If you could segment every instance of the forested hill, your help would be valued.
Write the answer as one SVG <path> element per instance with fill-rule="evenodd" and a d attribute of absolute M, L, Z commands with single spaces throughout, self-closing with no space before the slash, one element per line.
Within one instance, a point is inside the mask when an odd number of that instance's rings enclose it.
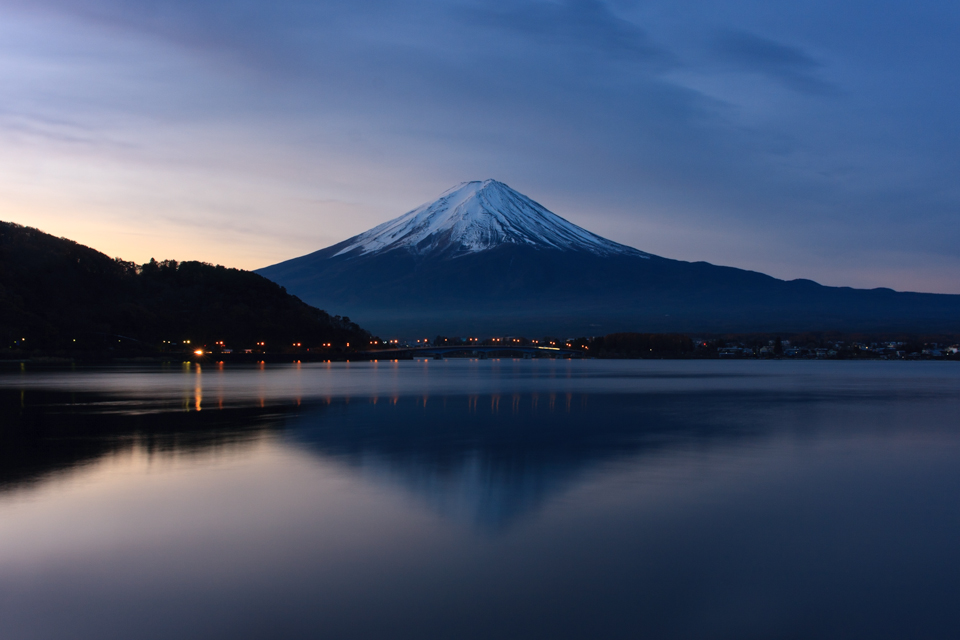
<path fill-rule="evenodd" d="M 265 345 L 268 350 L 283 351 L 299 343 L 302 348 L 367 344 L 370 335 L 351 321 L 309 306 L 278 285 L 255 273 L 197 262 L 155 261 L 140 266 L 107 256 L 91 248 L 20 225 L 0 221 L 0 348 L 22 351 L 47 350 L 86 350 L 141 351 L 182 349 L 186 341 L 195 346 L 223 344 L 223 348 L 242 349 Z"/>

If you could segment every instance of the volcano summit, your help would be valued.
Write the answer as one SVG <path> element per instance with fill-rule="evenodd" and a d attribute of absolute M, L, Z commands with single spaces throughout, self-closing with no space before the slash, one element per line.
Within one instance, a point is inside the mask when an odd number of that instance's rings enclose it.
<path fill-rule="evenodd" d="M 359 255 L 397 250 L 405 250 L 417 255 L 454 257 L 494 249 L 502 245 L 514 245 L 540 249 L 577 252 L 582 251 L 602 256 L 623 255 L 649 256 L 641 252 L 605 239 L 572 224 L 504 184 L 493 180 L 462 183 L 441 195 L 438 199 L 344 242 L 335 256 L 346 255 L 359 251 Z"/>
<path fill-rule="evenodd" d="M 592 335 L 623 331 L 719 332 L 836 330 L 865 331 L 956 332 L 960 327 L 960 296 L 827 287 L 808 280 L 783 281 L 763 274 L 701 262 L 691 263 L 658 257 L 606 239 L 574 225 L 502 183 L 490 180 L 462 183 L 431 202 L 334 246 L 257 271 L 312 305 L 340 312 L 383 335 L 461 335 L 490 333 Z"/>

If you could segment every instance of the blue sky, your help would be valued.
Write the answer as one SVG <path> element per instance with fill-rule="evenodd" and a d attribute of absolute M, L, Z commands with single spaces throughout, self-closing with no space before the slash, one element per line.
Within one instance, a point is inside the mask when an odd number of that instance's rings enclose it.
<path fill-rule="evenodd" d="M 940 2 L 653 2 L 578 0 L 253 1 L 249 0 L 0 0 L 0 219 L 32 225 L 131 260 L 172 257 L 254 268 L 322 248 L 405 212 L 463 180 L 496 178 L 592 231 L 657 255 L 750 268 L 785 278 L 807 277 L 828 284 L 960 293 L 960 4 Z"/>

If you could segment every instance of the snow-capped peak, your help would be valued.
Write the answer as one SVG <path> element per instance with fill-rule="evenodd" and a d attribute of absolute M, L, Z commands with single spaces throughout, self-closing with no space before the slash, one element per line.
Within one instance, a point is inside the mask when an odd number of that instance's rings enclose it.
<path fill-rule="evenodd" d="M 648 257 L 645 253 L 600 237 L 581 228 L 556 215 L 534 201 L 495 180 L 464 182 L 444 193 L 434 202 L 425 204 L 405 214 L 346 241 L 336 256 L 359 251 L 359 255 L 403 249 L 419 254 L 439 252 L 455 255 L 482 251 L 506 244 L 526 245 L 534 248 L 585 251 L 600 255 L 628 254 Z"/>

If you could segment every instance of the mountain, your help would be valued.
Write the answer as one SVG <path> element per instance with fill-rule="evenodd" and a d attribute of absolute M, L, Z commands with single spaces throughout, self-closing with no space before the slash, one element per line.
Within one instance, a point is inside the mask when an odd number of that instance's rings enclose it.
<path fill-rule="evenodd" d="M 401 250 L 420 256 L 453 258 L 498 248 L 503 245 L 572 252 L 585 252 L 600 256 L 628 255 L 647 258 L 648 254 L 603 238 L 572 224 L 504 184 L 493 180 L 463 183 L 442 194 L 438 199 L 344 242 L 333 256 L 362 256 Z"/>
<path fill-rule="evenodd" d="M 370 335 L 347 318 L 332 317 L 287 293 L 282 287 L 255 273 L 197 262 L 155 261 L 140 266 L 108 257 L 94 249 L 23 226 L 0 221 L 0 349 L 34 350 L 155 351 L 167 342 L 182 345 L 185 339 L 196 345 L 221 341 L 231 348 L 252 347 L 259 341 L 277 349 L 297 341 L 304 346 L 325 343 L 366 342 Z"/>
<path fill-rule="evenodd" d="M 530 335 L 596 335 L 621 331 L 743 332 L 848 331 L 956 332 L 960 327 L 960 296 L 829 287 L 807 280 L 784 281 L 760 273 L 701 262 L 685 262 L 652 255 L 603 238 L 570 223 L 502 183 L 490 180 L 463 183 L 443 194 L 437 200 L 331 247 L 256 271 L 313 305 L 343 310 L 381 335 L 459 335 L 507 333 Z"/>

